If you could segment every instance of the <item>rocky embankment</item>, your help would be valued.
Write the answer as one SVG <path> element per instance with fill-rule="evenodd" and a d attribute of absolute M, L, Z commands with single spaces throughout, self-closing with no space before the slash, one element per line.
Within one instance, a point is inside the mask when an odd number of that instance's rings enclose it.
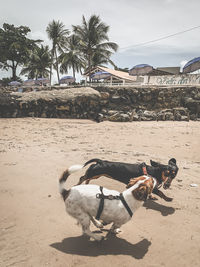
<path fill-rule="evenodd" d="M 95 87 L 95 89 L 87 87 L 54 89 L 50 90 L 33 91 L 27 90 L 23 93 L 17 92 L 12 92 L 5 88 L 0 88 L 0 117 L 25 117 L 29 116 L 33 117 L 54 118 L 74 118 L 93 119 L 99 121 L 103 120 L 118 121 L 129 121 L 168 120 L 200 120 L 200 87 L 153 87 L 135 87 Z"/>
<path fill-rule="evenodd" d="M 83 87 L 85 88 L 72 88 L 68 89 L 56 90 L 35 91 L 22 93 L 18 92 L 9 92 L 5 90 L 1 90 L 0 97 L 0 117 L 31 117 L 54 118 L 77 118 L 92 119 L 96 117 L 101 110 L 100 101 L 100 93 L 92 88 Z"/>

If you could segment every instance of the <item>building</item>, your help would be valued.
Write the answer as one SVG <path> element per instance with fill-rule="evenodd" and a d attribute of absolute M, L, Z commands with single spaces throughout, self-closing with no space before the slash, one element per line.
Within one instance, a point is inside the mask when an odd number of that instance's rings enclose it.
<path fill-rule="evenodd" d="M 112 85 L 115 84 L 127 84 L 132 83 L 139 84 L 144 80 L 141 78 L 136 76 L 132 76 L 127 72 L 115 70 L 100 66 L 99 66 L 92 68 L 91 73 L 90 71 L 92 81 L 94 81 L 99 80 L 97 81 L 103 80 L 103 81 Z M 84 75 L 86 78 L 86 83 L 89 76 L 89 71 L 88 71 L 84 73 Z M 99 77 L 96 76 L 96 78 L 95 78 L 95 74 L 97 74 L 97 72 Z M 101 74 L 102 72 L 102 76 Z M 107 72 L 107 76 L 106 74 Z"/>

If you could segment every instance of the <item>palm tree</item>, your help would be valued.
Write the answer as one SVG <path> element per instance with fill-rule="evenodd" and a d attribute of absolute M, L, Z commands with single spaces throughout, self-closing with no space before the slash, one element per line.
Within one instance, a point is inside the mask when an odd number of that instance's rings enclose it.
<path fill-rule="evenodd" d="M 59 57 L 59 63 L 61 63 L 60 68 L 60 72 L 63 73 L 67 73 L 70 68 L 72 69 L 73 73 L 73 77 L 75 80 L 75 72 L 81 72 L 81 69 L 85 66 L 83 57 L 82 56 L 79 49 L 78 44 L 79 41 L 75 35 L 71 35 L 68 39 L 68 43 L 66 52 L 62 53 Z"/>
<path fill-rule="evenodd" d="M 31 54 L 29 59 L 21 71 L 21 73 L 19 74 L 23 75 L 28 74 L 28 78 L 32 78 L 32 79 L 36 78 L 47 77 L 49 76 L 49 71 L 51 64 L 51 58 L 49 48 L 50 47 L 46 46 L 41 45 L 41 47 L 37 46 L 33 51 Z"/>
<path fill-rule="evenodd" d="M 95 52 L 94 57 L 93 55 L 91 66 L 92 68 L 97 66 L 102 65 L 109 63 L 115 68 L 116 68 L 116 65 L 115 64 L 110 58 L 112 54 L 112 52 L 108 51 L 104 51 L 98 50 L 100 51 Z"/>
<path fill-rule="evenodd" d="M 67 37 L 69 33 L 69 30 L 64 28 L 66 27 L 64 25 L 62 22 L 53 20 L 53 21 L 49 23 L 46 29 L 46 31 L 50 40 L 52 40 L 51 60 L 50 81 L 51 84 L 52 70 L 52 69 L 54 62 L 54 56 L 55 58 L 55 64 L 57 73 L 58 83 L 59 83 L 60 78 L 59 78 L 58 59 L 58 52 L 62 53 L 64 48 L 66 47 Z"/>
<path fill-rule="evenodd" d="M 88 21 L 88 23 L 83 15 L 82 20 L 82 25 L 74 26 L 72 26 L 75 34 L 79 40 L 79 43 L 80 49 L 83 53 L 87 61 L 87 66 L 89 70 L 89 79 L 91 82 L 91 72 L 92 62 L 95 55 L 95 54 L 99 54 L 106 55 L 104 59 L 111 57 L 112 51 L 117 51 L 118 47 L 118 45 L 117 44 L 113 42 L 109 42 L 108 32 L 109 30 L 109 26 L 108 26 L 100 20 L 99 16 L 93 15 L 92 15 Z"/>

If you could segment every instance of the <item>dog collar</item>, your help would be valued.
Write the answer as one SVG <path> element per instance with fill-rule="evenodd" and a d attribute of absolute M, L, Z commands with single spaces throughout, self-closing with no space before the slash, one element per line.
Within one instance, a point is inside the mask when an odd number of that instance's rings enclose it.
<path fill-rule="evenodd" d="M 142 169 L 143 175 L 147 175 L 148 174 L 147 171 L 146 165 L 143 161 L 142 165 Z"/>

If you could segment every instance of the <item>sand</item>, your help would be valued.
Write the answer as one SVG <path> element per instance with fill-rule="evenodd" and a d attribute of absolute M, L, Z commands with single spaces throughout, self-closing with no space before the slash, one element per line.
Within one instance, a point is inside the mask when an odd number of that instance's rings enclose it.
<path fill-rule="evenodd" d="M 87 120 L 48 119 L 30 118 L 20 118 L 18 119 L 0 119 L 0 266 L 35 266 L 71 267 L 78 266 L 104 267 L 114 266 L 127 267 L 131 266 L 150 267 L 171 266 L 169 267 L 200 266 L 200 179 L 199 175 L 200 165 L 200 122 L 147 122 L 117 123 L 107 122 L 97 123 Z M 62 172 L 68 167 L 74 164 L 81 164 L 92 158 L 98 158 L 132 163 L 145 161 L 148 165 L 151 159 L 166 164 L 171 157 L 176 158 L 180 170 L 170 189 L 166 190 L 162 189 L 169 197 L 173 197 L 173 202 L 166 202 L 160 198 L 156 201 L 147 201 L 144 206 L 137 210 L 132 219 L 121 228 L 122 232 L 116 237 L 112 237 L 99 243 L 88 240 L 81 236 L 81 229 L 73 218 L 66 214 L 64 204 L 58 192 L 58 179 Z M 120 191 L 124 191 L 124 185 L 108 178 L 101 178 L 91 183 Z M 67 189 L 77 183 L 83 171 L 70 176 L 66 184 Z M 102 235 L 106 236 L 108 225 Z M 191 184 L 198 184 L 192 188 Z M 93 231 L 98 230 L 92 226 Z"/>

